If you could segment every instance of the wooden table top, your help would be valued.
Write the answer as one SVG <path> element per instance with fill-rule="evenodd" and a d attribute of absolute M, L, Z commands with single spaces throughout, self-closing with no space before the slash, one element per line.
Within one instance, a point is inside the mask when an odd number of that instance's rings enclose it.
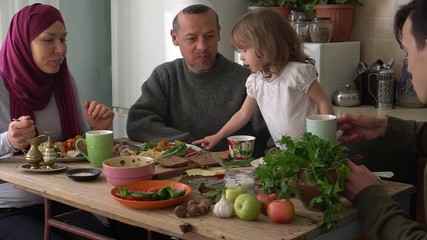
<path fill-rule="evenodd" d="M 225 219 L 216 217 L 211 211 L 205 216 L 180 218 L 175 216 L 173 207 L 164 209 L 152 210 L 140 210 L 124 207 L 110 196 L 110 192 L 113 186 L 108 184 L 103 173 L 93 182 L 76 182 L 70 179 L 65 175 L 65 171 L 48 173 L 37 173 L 19 170 L 16 165 L 26 163 L 22 158 L 5 158 L 0 160 L 0 179 L 13 183 L 16 187 L 71 206 L 108 217 L 125 223 L 185 239 L 257 239 L 294 239 L 299 238 L 312 239 L 322 234 L 322 229 L 311 223 L 313 219 L 321 219 L 322 213 L 307 211 L 298 199 L 292 199 L 295 206 L 296 216 L 290 224 L 274 224 L 265 216 L 261 214 L 257 220 L 249 222 L 241 220 L 237 217 Z M 390 195 L 401 194 L 410 194 L 413 190 L 413 186 L 401 183 L 383 181 L 384 186 Z M 356 213 L 348 201 L 343 200 L 349 208 L 343 214 L 337 226 L 347 225 L 356 219 Z M 68 162 L 68 169 L 72 169 L 90 166 L 88 162 Z M 191 231 L 184 234 L 181 230 L 180 225 L 191 225 Z M 192 192 L 186 200 L 201 198 L 199 194 Z M 174 181 L 180 178 L 175 176 Z"/>

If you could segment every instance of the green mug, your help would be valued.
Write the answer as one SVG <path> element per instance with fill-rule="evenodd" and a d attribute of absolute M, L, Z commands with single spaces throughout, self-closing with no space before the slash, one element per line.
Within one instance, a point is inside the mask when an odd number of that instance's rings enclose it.
<path fill-rule="evenodd" d="M 315 115 L 307 116 L 306 121 L 307 132 L 311 132 L 314 135 L 316 135 L 323 139 L 326 139 L 331 141 L 336 144 L 337 136 L 337 119 L 335 115 L 323 114 L 319 114 Z"/>
<path fill-rule="evenodd" d="M 112 157 L 113 151 L 113 131 L 107 130 L 94 130 L 92 131 L 88 131 L 85 135 L 86 139 L 78 139 L 76 142 L 76 149 L 89 160 L 90 164 L 95 167 L 101 168 L 103 161 L 107 159 Z"/>

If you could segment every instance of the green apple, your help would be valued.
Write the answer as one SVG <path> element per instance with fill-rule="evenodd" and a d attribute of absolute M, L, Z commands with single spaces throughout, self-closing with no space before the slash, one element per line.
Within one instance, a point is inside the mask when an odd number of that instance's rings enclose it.
<path fill-rule="evenodd" d="M 246 193 L 242 194 L 240 194 L 236 199 L 234 203 L 234 209 L 236 214 L 239 218 L 247 221 L 251 221 L 257 219 L 261 211 L 262 206 L 260 201 L 256 198 L 256 196 Z"/>
<path fill-rule="evenodd" d="M 236 198 L 240 195 L 244 193 L 246 193 L 246 191 L 243 187 L 239 186 L 237 187 L 226 188 L 225 192 L 225 196 L 227 200 L 233 203 L 234 203 Z"/>

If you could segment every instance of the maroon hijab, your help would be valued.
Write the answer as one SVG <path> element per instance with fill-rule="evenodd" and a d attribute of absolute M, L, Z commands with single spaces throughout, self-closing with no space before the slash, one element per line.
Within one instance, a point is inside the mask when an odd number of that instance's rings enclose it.
<path fill-rule="evenodd" d="M 76 136 L 80 133 L 78 117 L 72 83 L 67 63 L 65 58 L 57 74 L 48 74 L 41 71 L 36 65 L 33 60 L 30 45 L 31 41 L 57 21 L 61 22 L 65 26 L 63 19 L 59 10 L 49 5 L 38 4 L 34 4 L 25 7 L 15 14 L 10 24 L 6 37 L 0 50 L 0 73 L 4 79 L 5 85 L 9 92 L 10 96 L 10 111 L 11 119 L 18 118 L 23 115 L 30 115 L 34 121 L 36 121 L 33 110 L 39 111 L 45 108 L 49 102 L 53 92 L 58 107 L 61 123 L 62 135 L 66 139 Z"/>

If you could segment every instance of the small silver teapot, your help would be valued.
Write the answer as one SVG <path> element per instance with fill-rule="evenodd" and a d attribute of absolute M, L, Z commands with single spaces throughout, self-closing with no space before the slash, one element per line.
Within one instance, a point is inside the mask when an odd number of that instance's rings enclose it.
<path fill-rule="evenodd" d="M 361 101 L 361 97 L 358 91 L 353 89 L 351 85 L 352 84 L 346 84 L 344 90 L 335 92 L 332 100 L 334 105 L 344 107 L 351 107 L 360 105 Z"/>

